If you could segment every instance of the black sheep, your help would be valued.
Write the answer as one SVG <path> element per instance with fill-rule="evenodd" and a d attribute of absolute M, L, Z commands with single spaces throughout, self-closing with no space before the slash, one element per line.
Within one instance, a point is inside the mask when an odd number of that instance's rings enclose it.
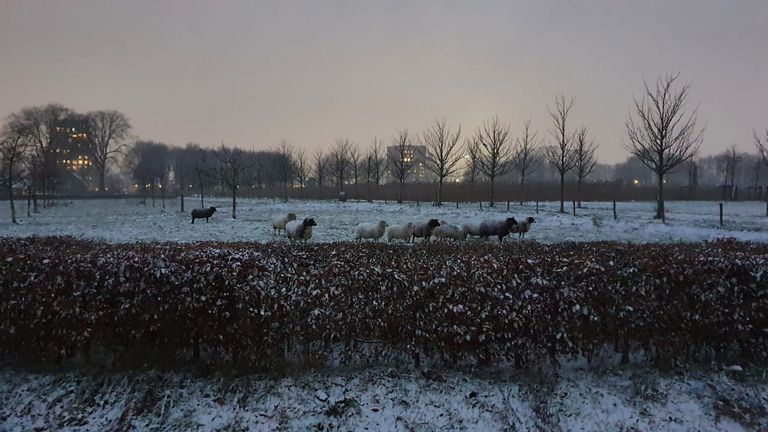
<path fill-rule="evenodd" d="M 205 218 L 207 223 L 210 217 L 217 211 L 217 207 L 210 207 L 208 208 L 193 209 L 191 212 L 192 220 L 192 224 L 194 224 L 195 219 L 200 219 Z"/>
<path fill-rule="evenodd" d="M 424 237 L 428 241 L 434 229 L 441 225 L 437 219 L 430 219 L 424 223 L 417 223 L 414 228 L 413 235 L 411 241 L 412 243 L 416 237 Z"/>
<path fill-rule="evenodd" d="M 515 228 L 512 228 L 518 224 L 514 217 L 513 217 L 498 221 L 483 221 L 480 225 L 480 238 L 486 238 L 493 235 L 498 236 L 500 244 L 502 243 L 504 238 Z"/>

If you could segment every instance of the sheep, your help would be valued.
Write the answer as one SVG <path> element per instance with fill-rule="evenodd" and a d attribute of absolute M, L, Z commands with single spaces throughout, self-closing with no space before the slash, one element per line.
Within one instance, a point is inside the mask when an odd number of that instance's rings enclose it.
<path fill-rule="evenodd" d="M 313 237 L 312 235 L 313 227 L 318 225 L 313 218 L 306 218 L 302 221 L 294 220 L 286 223 L 285 228 L 286 235 L 289 240 L 302 240 L 305 242 Z"/>
<path fill-rule="evenodd" d="M 193 209 L 191 212 L 192 222 L 190 223 L 194 224 L 195 219 L 200 219 L 205 218 L 207 223 L 209 218 L 217 211 L 217 207 L 213 207 L 205 208 Z"/>
<path fill-rule="evenodd" d="M 515 226 L 511 232 L 519 234 L 519 238 L 524 238 L 526 233 L 530 230 L 531 226 L 536 220 L 532 217 L 527 217 L 523 222 Z"/>
<path fill-rule="evenodd" d="M 466 239 L 468 235 L 476 236 L 480 236 L 480 223 L 474 222 L 466 222 L 468 223 L 463 223 L 461 229 L 462 229 L 463 239 Z"/>
<path fill-rule="evenodd" d="M 509 234 L 514 227 L 518 224 L 514 217 L 503 220 L 497 221 L 486 220 L 480 223 L 480 238 L 486 238 L 493 235 L 498 236 L 500 244 L 502 243 L 504 238 Z"/>
<path fill-rule="evenodd" d="M 288 222 L 293 221 L 297 218 L 295 213 L 288 213 L 280 215 L 276 216 L 273 216 L 272 220 L 273 230 L 273 236 L 279 231 L 285 231 L 285 226 Z"/>
<path fill-rule="evenodd" d="M 414 225 L 411 221 L 403 225 L 393 225 L 388 228 L 387 234 L 388 238 L 388 242 L 392 242 L 393 239 L 398 239 L 403 240 L 407 243 L 410 242 L 414 229 Z"/>
<path fill-rule="evenodd" d="M 436 238 L 451 239 L 455 241 L 459 241 L 464 239 L 464 233 L 458 226 L 449 224 L 445 221 L 440 221 L 440 225 L 434 229 L 433 234 Z"/>
<path fill-rule="evenodd" d="M 420 223 L 415 224 L 415 225 L 412 237 L 412 243 L 416 237 L 424 237 L 426 241 L 428 241 L 434 229 L 441 225 L 437 219 L 430 219 L 426 222 Z"/>
<path fill-rule="evenodd" d="M 354 238 L 358 241 L 364 238 L 374 239 L 374 241 L 378 241 L 384 234 L 385 230 L 388 225 L 384 220 L 381 220 L 377 223 L 364 223 L 358 224 L 355 228 L 356 237 Z"/>

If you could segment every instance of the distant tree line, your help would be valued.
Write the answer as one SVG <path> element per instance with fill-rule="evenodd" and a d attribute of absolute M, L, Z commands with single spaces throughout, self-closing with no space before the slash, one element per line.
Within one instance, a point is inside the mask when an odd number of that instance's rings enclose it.
<path fill-rule="evenodd" d="M 185 198 L 194 195 L 202 208 L 208 195 L 227 196 L 232 200 L 232 217 L 237 218 L 237 196 L 278 196 L 283 199 L 329 197 L 329 191 L 351 193 L 353 199 L 389 198 L 400 202 L 414 195 L 441 206 L 448 193 L 455 201 L 459 190 L 466 201 L 486 201 L 490 207 L 502 198 L 508 200 L 511 186 L 522 204 L 532 192 L 557 186 L 561 212 L 565 212 L 566 194 L 581 207 L 583 198 L 595 199 L 594 184 L 624 185 L 640 188 L 656 187 L 657 218 L 664 219 L 665 185 L 684 188 L 693 199 L 699 186 L 722 188 L 726 197 L 736 198 L 738 184 L 762 196 L 761 184 L 768 176 L 768 133 L 753 132 L 757 155 L 737 152 L 735 144 L 719 155 L 696 158 L 705 131 L 697 125 L 697 110 L 688 108 L 690 84 L 678 84 L 678 73 L 659 77 L 654 84 L 644 83 L 642 96 L 634 101 L 626 126 L 630 159 L 612 166 L 598 163 L 596 155 L 598 145 L 586 125 L 572 126 L 573 99 L 558 94 L 549 108 L 549 136 L 541 135 L 529 119 L 523 122 L 520 135 L 512 137 L 510 125 L 494 115 L 470 132 L 439 118 L 417 133 L 404 129 L 396 131 L 388 142 L 375 138 L 363 147 L 342 135 L 329 147 L 309 152 L 283 140 L 269 149 L 249 150 L 223 144 L 205 147 L 193 142 L 180 147 L 134 137 L 128 117 L 116 110 L 101 110 L 82 114 L 57 103 L 25 108 L 6 117 L 0 130 L 0 169 L 4 194 L 10 199 L 11 220 L 16 221 L 14 194 L 23 193 L 27 199 L 27 214 L 39 212 L 38 197 L 44 209 L 59 192 L 61 174 L 68 168 L 60 163 L 61 152 L 73 134 L 66 126 L 73 122 L 83 129 L 79 137 L 88 159 L 88 169 L 96 176 L 92 187 L 99 193 L 133 193 L 165 208 L 167 196 L 178 197 L 181 212 L 186 210 Z M 416 175 L 419 167 L 426 175 Z"/>

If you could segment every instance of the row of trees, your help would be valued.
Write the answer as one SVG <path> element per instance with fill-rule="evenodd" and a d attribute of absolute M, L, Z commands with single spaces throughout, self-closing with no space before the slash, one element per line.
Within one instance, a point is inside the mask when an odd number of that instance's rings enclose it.
<path fill-rule="evenodd" d="M 354 185 L 355 191 L 364 182 L 369 200 L 372 192 L 388 178 L 398 183 L 398 202 L 402 202 L 404 185 L 417 171 L 419 161 L 435 180 L 435 205 L 442 205 L 443 187 L 448 180 L 460 177 L 473 188 L 476 183 L 485 182 L 489 185 L 489 205 L 494 206 L 495 183 L 514 174 L 520 184 L 522 204 L 527 181 L 543 166 L 553 170 L 559 179 L 560 211 L 564 212 L 566 179 L 575 179 L 576 199 L 580 208 L 582 185 L 598 166 L 596 157 L 597 145 L 586 126 L 572 127 L 573 99 L 559 94 L 548 109 L 550 120 L 549 141 L 533 127 L 531 120 L 525 121 L 520 136 L 511 137 L 509 124 L 493 116 L 470 133 L 464 133 L 461 125 L 451 126 L 445 119 L 435 120 L 420 134 L 405 129 L 397 131 L 387 147 L 377 138 L 364 150 L 347 138 L 338 138 L 329 150 L 317 149 L 311 155 L 285 141 L 266 151 L 250 151 L 222 145 L 212 150 L 193 143 L 179 148 L 151 141 L 133 140 L 130 123 L 123 113 L 111 110 L 79 114 L 64 106 L 52 104 L 24 109 L 7 117 L 0 136 L 3 180 L 11 197 L 11 211 L 14 222 L 13 187 L 19 179 L 24 178 L 29 198 L 37 212 L 37 193 L 51 195 L 56 185 L 57 153 L 62 137 L 56 130 L 68 118 L 78 117 L 87 127 L 87 149 L 98 177 L 98 190 L 105 190 L 105 178 L 110 162 L 123 155 L 121 167 L 145 197 L 150 191 L 154 202 L 158 190 L 164 207 L 166 191 L 172 188 L 179 194 L 183 212 L 185 194 L 191 190 L 199 194 L 202 207 L 207 190 L 224 191 L 232 197 L 232 216 L 236 217 L 238 190 L 244 187 L 257 189 L 278 184 L 286 201 L 291 187 L 323 186 L 332 185 L 344 192 L 346 185 Z M 642 97 L 635 99 L 626 127 L 629 143 L 625 146 L 633 158 L 654 174 L 657 186 L 657 217 L 664 220 L 664 183 L 671 173 L 685 170 L 692 179 L 697 178 L 697 166 L 694 160 L 703 139 L 703 128 L 697 126 L 697 109 L 687 107 L 691 84 L 678 85 L 679 74 L 670 74 L 657 79 L 654 86 L 644 82 Z M 733 184 L 742 156 L 732 147 L 716 160 L 725 167 L 724 183 Z M 764 136 L 755 133 L 755 143 L 762 162 L 768 166 L 768 129 Z"/>

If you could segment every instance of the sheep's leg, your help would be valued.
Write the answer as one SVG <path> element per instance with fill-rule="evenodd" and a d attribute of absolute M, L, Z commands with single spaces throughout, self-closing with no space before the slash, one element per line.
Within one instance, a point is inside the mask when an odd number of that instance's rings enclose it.
<path fill-rule="evenodd" d="M 194 224 L 195 219 L 193 216 L 192 221 L 191 223 Z"/>

